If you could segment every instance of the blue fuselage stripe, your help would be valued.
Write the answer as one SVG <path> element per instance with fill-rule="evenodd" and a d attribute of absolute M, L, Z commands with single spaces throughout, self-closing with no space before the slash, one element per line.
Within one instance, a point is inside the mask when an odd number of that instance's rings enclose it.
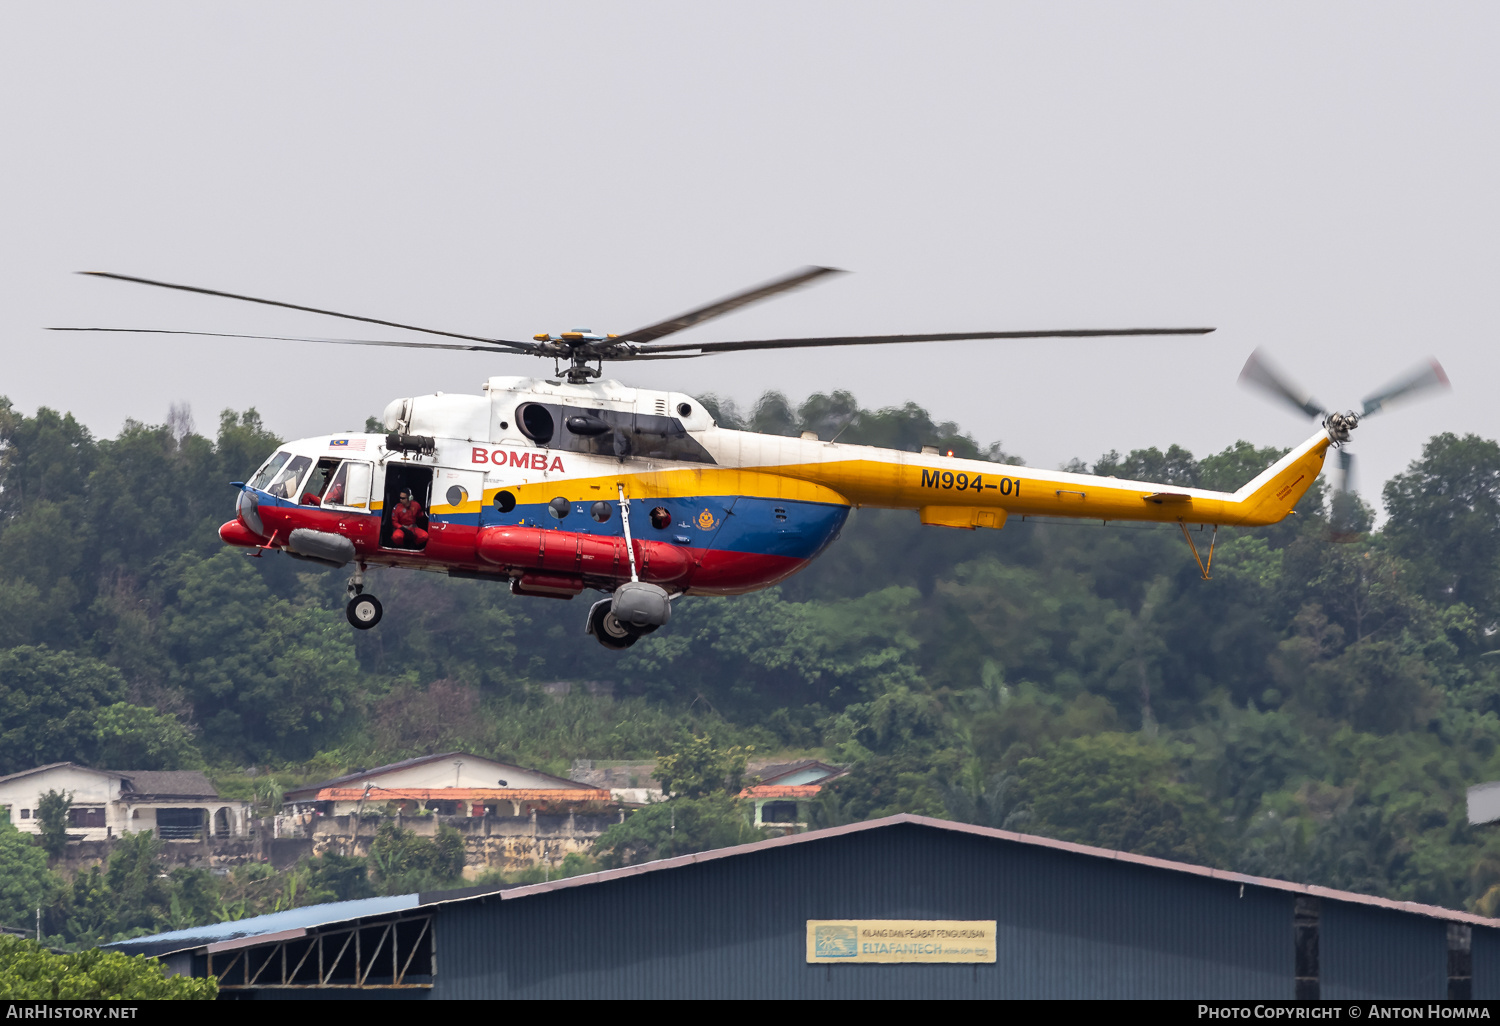
<path fill-rule="evenodd" d="M 633 499 L 630 504 L 632 533 L 638 540 L 660 541 L 692 548 L 807 559 L 814 557 L 836 537 L 846 520 L 850 509 L 844 505 L 737 496 L 698 496 L 694 497 Z M 565 517 L 556 517 L 548 504 L 523 504 L 503 513 L 492 505 L 475 512 L 428 514 L 433 521 L 477 527 L 526 526 L 600 536 L 622 536 L 619 502 L 609 501 L 610 517 L 601 524 L 591 516 L 592 501 L 574 501 Z M 261 506 L 316 509 L 256 491 Z M 650 512 L 658 507 L 670 513 L 670 523 L 662 529 L 653 525 Z M 380 511 L 337 511 L 342 515 L 381 517 Z"/>
<path fill-rule="evenodd" d="M 809 559 L 816 555 L 838 534 L 848 516 L 848 506 L 735 496 L 698 496 L 681 498 L 632 499 L 630 503 L 632 534 L 639 540 L 661 541 L 693 548 Z M 600 524 L 590 514 L 591 502 L 573 502 L 567 516 L 558 519 L 546 504 L 519 505 L 506 514 L 490 507 L 481 514 L 461 514 L 442 518 L 473 524 L 477 517 L 482 526 L 523 526 L 555 529 L 602 536 L 622 535 L 618 502 L 610 502 L 610 519 Z M 670 523 L 662 529 L 653 525 L 650 514 L 657 507 L 670 513 Z"/>

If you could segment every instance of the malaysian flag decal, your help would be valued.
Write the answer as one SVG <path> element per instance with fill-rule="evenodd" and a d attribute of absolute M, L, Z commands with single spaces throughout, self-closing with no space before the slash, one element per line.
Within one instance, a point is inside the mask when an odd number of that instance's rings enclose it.
<path fill-rule="evenodd" d="M 359 451 L 364 451 L 366 447 L 366 439 L 362 438 L 350 439 L 345 438 L 341 439 L 334 439 L 329 444 L 329 448 L 338 448 L 349 449 Z"/>

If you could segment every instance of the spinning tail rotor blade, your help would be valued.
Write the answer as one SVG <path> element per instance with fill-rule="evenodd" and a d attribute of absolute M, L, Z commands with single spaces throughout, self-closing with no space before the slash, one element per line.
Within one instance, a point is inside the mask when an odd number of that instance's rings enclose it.
<path fill-rule="evenodd" d="M 1448 377 L 1437 360 L 1431 359 L 1367 397 L 1363 401 L 1362 416 L 1369 416 L 1383 409 L 1386 405 L 1400 398 L 1408 398 L 1430 389 L 1451 387 Z"/>
<path fill-rule="evenodd" d="M 1308 417 L 1318 419 L 1328 412 L 1305 391 L 1291 383 L 1284 374 L 1258 347 L 1250 356 L 1243 368 L 1239 379 L 1242 384 L 1253 385 L 1285 401 Z"/>
<path fill-rule="evenodd" d="M 485 338 L 450 332 L 301 305 L 198 287 L 164 282 L 108 272 L 84 271 L 79 274 L 230 299 L 312 313 L 366 323 L 475 342 L 481 342 L 520 352 L 534 352 L 537 348 L 533 343 Z"/>
<path fill-rule="evenodd" d="M 1338 491 L 1342 493 L 1348 493 L 1352 490 L 1354 461 L 1354 454 L 1346 448 L 1338 449 L 1340 474 L 1338 486 Z"/>

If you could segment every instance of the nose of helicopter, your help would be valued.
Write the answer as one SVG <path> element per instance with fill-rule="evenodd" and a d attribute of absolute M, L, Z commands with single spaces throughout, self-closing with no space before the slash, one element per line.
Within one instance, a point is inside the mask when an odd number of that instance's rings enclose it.
<path fill-rule="evenodd" d="M 238 519 L 250 530 L 258 536 L 264 536 L 263 525 L 258 512 L 258 499 L 253 490 L 242 486 L 237 499 L 236 507 Z"/>

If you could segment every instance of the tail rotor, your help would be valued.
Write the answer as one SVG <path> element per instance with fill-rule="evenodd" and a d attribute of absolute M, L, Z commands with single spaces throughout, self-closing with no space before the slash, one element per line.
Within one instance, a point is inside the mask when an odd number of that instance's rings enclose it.
<path fill-rule="evenodd" d="M 1239 378 L 1241 384 L 1259 389 L 1311 419 L 1320 420 L 1338 452 L 1338 477 L 1330 503 L 1330 525 L 1333 540 L 1349 540 L 1366 530 L 1368 518 L 1354 488 L 1354 453 L 1347 447 L 1353 431 L 1363 419 L 1382 411 L 1399 400 L 1404 401 L 1433 390 L 1451 388 L 1448 377 L 1436 359 L 1429 359 L 1364 398 L 1359 411 L 1330 412 L 1297 385 L 1259 348 L 1249 356 Z"/>

